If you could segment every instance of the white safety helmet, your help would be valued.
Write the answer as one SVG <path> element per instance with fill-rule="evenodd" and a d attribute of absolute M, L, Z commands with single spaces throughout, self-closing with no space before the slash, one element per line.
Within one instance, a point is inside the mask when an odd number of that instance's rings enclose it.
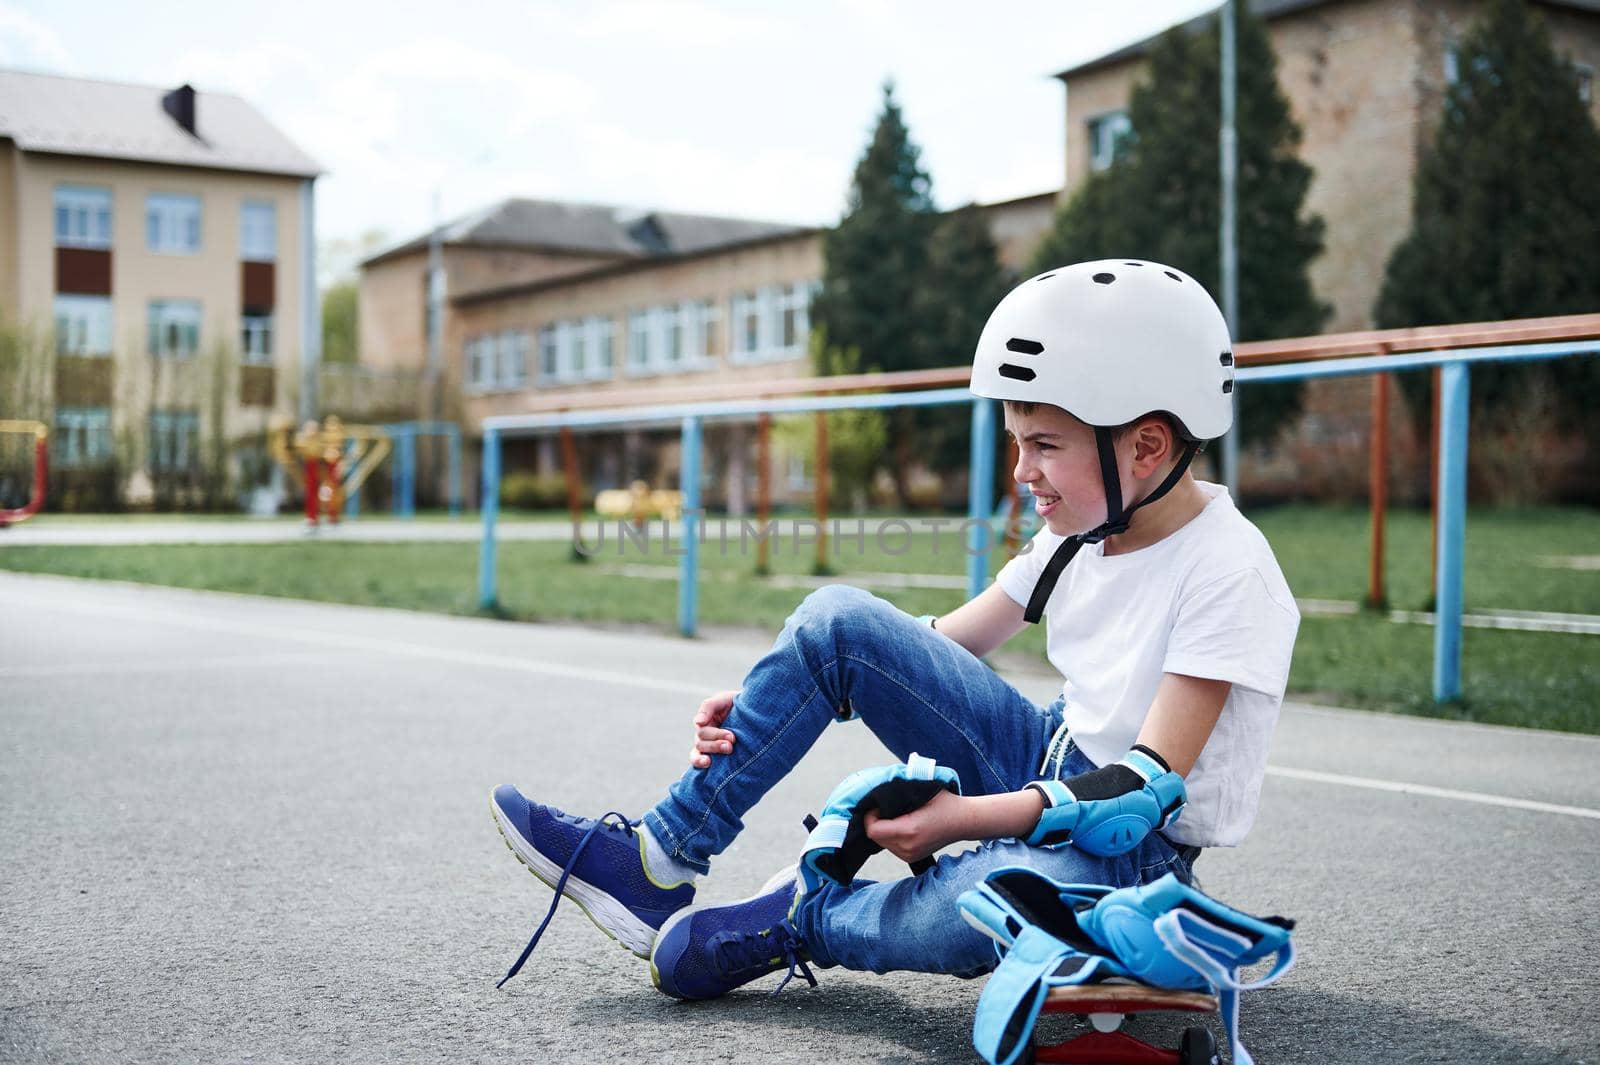
<path fill-rule="evenodd" d="M 1064 539 L 1042 571 L 1024 612 L 1025 621 L 1037 623 L 1063 570 L 1082 546 L 1126 531 L 1134 511 L 1163 497 L 1178 483 L 1203 443 L 1227 433 L 1233 422 L 1234 358 L 1227 325 L 1216 304 L 1200 284 L 1178 270 L 1146 260 L 1101 260 L 1058 268 L 1025 281 L 1005 296 L 991 314 L 978 341 L 970 387 L 975 395 L 989 399 L 1041 403 L 1059 407 L 1094 428 L 1107 504 L 1107 519 L 1095 528 Z M 1141 499 L 1124 508 L 1112 429 L 1157 412 L 1170 416 L 1186 443 L 1165 479 Z"/>
<path fill-rule="evenodd" d="M 1178 270 L 1157 263 L 1118 259 L 1072 264 L 1028 279 L 1006 295 L 991 313 L 977 345 L 970 390 L 989 399 L 1047 403 L 1061 408 L 1091 426 L 1111 428 L 1156 411 L 1171 415 L 1183 435 L 1198 442 L 1220 437 L 1231 427 L 1233 415 L 1234 360 L 1226 322 L 1214 301 L 1200 284 Z"/>

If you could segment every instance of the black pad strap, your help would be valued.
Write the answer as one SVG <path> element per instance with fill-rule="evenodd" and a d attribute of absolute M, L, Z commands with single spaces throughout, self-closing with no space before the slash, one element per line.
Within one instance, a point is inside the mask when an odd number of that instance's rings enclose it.
<path fill-rule="evenodd" d="M 941 790 L 957 790 L 943 781 L 894 779 L 876 786 L 857 802 L 843 842 L 836 851 L 817 855 L 816 868 L 839 884 L 849 884 L 869 858 L 884 849 L 866 834 L 865 814 L 870 810 L 877 810 L 883 819 L 893 819 L 918 809 L 934 798 Z M 935 863 L 931 856 L 911 864 L 913 873 L 920 874 Z"/>
<path fill-rule="evenodd" d="M 1084 544 L 1101 542 L 1108 537 L 1126 531 L 1133 512 L 1165 496 L 1180 480 L 1200 450 L 1200 444 L 1188 444 L 1174 467 L 1154 491 L 1122 513 L 1121 504 L 1120 479 L 1116 470 L 1114 452 L 1110 449 L 1111 430 L 1095 428 L 1108 507 L 1108 518 L 1105 523 L 1084 533 L 1069 537 L 1061 543 L 1041 573 L 1025 609 L 1024 621 L 1036 625 L 1042 617 L 1045 606 L 1062 573 Z"/>

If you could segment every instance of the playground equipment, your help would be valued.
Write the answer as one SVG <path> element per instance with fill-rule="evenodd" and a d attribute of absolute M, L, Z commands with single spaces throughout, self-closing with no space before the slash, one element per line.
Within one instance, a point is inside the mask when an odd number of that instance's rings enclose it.
<path fill-rule="evenodd" d="M 483 423 L 483 531 L 479 562 L 479 603 L 487 609 L 497 604 L 495 542 L 502 438 L 679 421 L 682 427 L 681 473 L 685 507 L 680 571 L 678 625 L 685 636 L 696 630 L 702 426 L 706 419 L 762 417 L 773 414 L 971 403 L 972 419 L 968 532 L 968 595 L 977 596 L 987 584 L 997 461 L 995 404 L 974 398 L 966 388 L 970 366 L 940 370 L 863 374 L 687 389 L 620 389 L 591 397 L 561 396 L 531 403 L 527 413 L 486 418 Z M 1433 693 L 1439 703 L 1461 696 L 1462 597 L 1468 434 L 1469 367 L 1476 362 L 1518 362 L 1600 354 L 1600 313 L 1546 318 L 1352 333 L 1236 344 L 1233 350 L 1241 389 L 1252 382 L 1357 375 L 1374 376 L 1374 406 L 1381 410 L 1388 400 L 1387 376 L 1396 371 L 1429 368 L 1435 371 L 1434 514 L 1436 596 Z M 1381 601 L 1386 419 L 1374 416 L 1372 428 L 1372 600 Z M 819 504 L 824 503 L 825 464 L 818 461 Z M 819 433 L 818 457 L 825 458 L 825 433 Z"/>
<path fill-rule="evenodd" d="M 416 441 L 418 436 L 439 436 L 446 440 L 448 448 L 448 504 L 450 517 L 458 517 L 462 509 L 461 438 L 459 426 L 446 422 L 413 421 L 382 424 L 374 427 L 388 435 L 394 444 L 395 459 L 392 469 L 392 513 L 395 518 L 409 519 L 415 517 L 416 475 L 417 460 Z M 359 490 L 358 486 L 348 494 L 346 512 L 351 518 L 359 515 Z"/>
<path fill-rule="evenodd" d="M 0 528 L 5 528 L 34 516 L 42 507 L 46 496 L 47 476 L 47 456 L 48 426 L 44 423 L 31 420 L 14 420 L 0 419 L 0 434 L 19 434 L 26 433 L 34 435 L 34 452 L 33 471 L 29 499 L 21 508 L 0 509 Z"/>
<path fill-rule="evenodd" d="M 307 524 L 314 528 L 324 516 L 333 525 L 340 520 L 346 497 L 358 491 L 363 482 L 390 451 L 389 437 L 378 427 L 345 424 L 336 416 L 328 416 L 320 426 L 315 420 L 307 420 L 291 438 L 291 428 L 286 424 L 277 426 L 268 436 L 271 454 L 305 496 L 304 512 Z"/>
<path fill-rule="evenodd" d="M 629 519 L 637 525 L 653 516 L 659 516 L 670 521 L 675 520 L 681 515 L 683 507 L 683 493 L 672 490 L 649 490 L 646 481 L 636 480 L 626 489 L 603 490 L 596 494 L 595 511 L 603 517 Z"/>

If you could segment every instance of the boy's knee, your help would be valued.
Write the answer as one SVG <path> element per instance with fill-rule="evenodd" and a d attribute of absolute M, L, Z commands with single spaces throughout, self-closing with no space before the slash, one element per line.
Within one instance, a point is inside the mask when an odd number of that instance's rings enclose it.
<path fill-rule="evenodd" d="M 798 639 L 828 639 L 837 644 L 850 644 L 858 634 L 856 630 L 880 623 L 883 610 L 895 611 L 890 604 L 861 589 L 843 584 L 832 584 L 815 590 L 805 598 L 789 620 Z"/>

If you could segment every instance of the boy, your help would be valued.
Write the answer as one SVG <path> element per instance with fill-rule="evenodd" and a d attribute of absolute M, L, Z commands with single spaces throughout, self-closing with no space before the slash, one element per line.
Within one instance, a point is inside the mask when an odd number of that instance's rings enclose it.
<path fill-rule="evenodd" d="M 915 619 L 861 590 L 832 585 L 807 597 L 739 691 L 712 696 L 699 709 L 690 768 L 639 822 L 580 819 L 526 799 L 508 785 L 494 791 L 496 823 L 522 861 L 635 953 L 650 957 L 655 986 L 679 998 L 712 998 L 767 973 L 818 965 L 976 975 L 994 967 L 993 942 L 960 920 L 955 899 L 1001 865 L 1028 865 L 1059 881 L 1124 887 L 1173 873 L 1186 882 L 1201 847 L 1238 845 L 1253 822 L 1266 756 L 1286 681 L 1299 614 L 1270 549 L 1220 487 L 1195 481 L 1187 467 L 1203 442 L 1225 433 L 1232 421 L 1233 356 L 1222 314 L 1196 281 L 1157 263 L 1111 260 L 1061 268 L 1018 285 L 994 310 L 978 343 L 971 386 L 976 395 L 1004 401 L 1006 430 L 1019 444 L 1015 480 L 1030 487 L 1046 526 L 983 594 L 938 619 Z M 792 767 L 831 721 L 857 715 L 901 761 L 914 750 L 958 771 L 963 794 L 943 793 L 920 809 L 892 820 L 868 815 L 869 836 L 907 862 L 965 840 L 977 845 L 911 878 L 800 890 L 793 872 L 781 874 L 755 899 L 693 910 L 694 881 L 742 828 L 740 816 Z M 1048 623 L 1048 657 L 1064 676 L 1063 692 L 1049 708 L 1035 707 L 979 660 L 1042 615 Z M 1188 799 L 1179 821 L 1165 798 L 1107 855 L 1067 841 L 1112 805 L 1141 791 L 1171 795 Z"/>

